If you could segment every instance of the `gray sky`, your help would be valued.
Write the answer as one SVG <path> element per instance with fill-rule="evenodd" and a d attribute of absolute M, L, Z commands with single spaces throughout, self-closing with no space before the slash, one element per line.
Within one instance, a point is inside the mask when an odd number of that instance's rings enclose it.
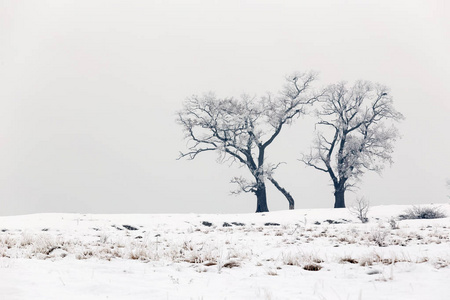
<path fill-rule="evenodd" d="M 225 164 L 217 164 L 212 153 L 191 161 L 177 161 L 178 152 L 186 147 L 180 126 L 175 123 L 176 115 L 185 97 L 213 90 L 220 96 L 238 96 L 244 92 L 254 95 L 280 90 L 285 76 L 295 71 L 317 70 L 320 74 L 316 87 L 343 80 L 351 82 L 362 79 L 383 83 L 391 88 L 395 106 L 407 118 L 398 126 L 403 137 L 396 145 L 393 166 L 385 170 L 382 176 L 367 174 L 356 194 L 347 193 L 348 202 L 356 195 L 364 195 L 374 204 L 413 204 L 448 201 L 445 180 L 450 177 L 450 4 L 446 1 L 85 1 L 0 1 L 0 215 L 46 212 L 133 213 L 209 213 L 254 212 L 257 202 L 253 195 L 230 196 L 230 178 L 247 170 Z M 277 171 L 278 180 L 296 198 L 296 208 L 331 207 L 334 201 L 328 175 L 305 167 L 297 160 L 311 143 L 313 128 L 307 118 L 301 120 L 282 134 L 269 151 L 269 160 L 288 162 Z M 288 204 L 281 194 L 269 186 L 268 203 L 270 210 L 286 209 Z"/>

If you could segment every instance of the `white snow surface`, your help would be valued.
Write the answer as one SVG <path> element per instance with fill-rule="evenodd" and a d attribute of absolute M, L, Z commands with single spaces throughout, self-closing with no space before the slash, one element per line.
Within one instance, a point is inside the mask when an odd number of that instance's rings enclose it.
<path fill-rule="evenodd" d="M 210 214 L 120 215 L 66 214 L 58 213 L 0 217 L 0 299 L 350 299 L 450 299 L 450 218 L 406 220 L 395 219 L 411 206 L 373 206 L 368 213 L 369 222 L 363 224 L 346 209 L 315 209 L 271 212 L 262 214 Z M 450 216 L 450 204 L 422 205 L 438 208 Z"/>

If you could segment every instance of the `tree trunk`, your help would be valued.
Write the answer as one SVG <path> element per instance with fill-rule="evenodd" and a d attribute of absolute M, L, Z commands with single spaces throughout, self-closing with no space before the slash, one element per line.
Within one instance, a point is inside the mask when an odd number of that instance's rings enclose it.
<path fill-rule="evenodd" d="M 337 190 L 334 192 L 335 200 L 334 208 L 345 208 L 345 199 L 344 197 L 345 189 L 341 189 L 343 190 Z"/>
<path fill-rule="evenodd" d="M 289 209 L 291 210 L 295 209 L 294 208 L 295 203 L 293 198 L 290 194 L 290 193 L 285 190 L 285 189 L 280 186 L 276 180 L 271 177 L 269 177 L 269 179 L 280 192 L 285 196 L 288 201 L 289 205 Z"/>
<path fill-rule="evenodd" d="M 259 182 L 257 185 L 257 190 L 256 188 L 255 194 L 257 198 L 257 204 L 256 213 L 264 212 L 268 212 L 269 210 L 267 204 L 267 200 L 265 183 L 263 182 Z"/>

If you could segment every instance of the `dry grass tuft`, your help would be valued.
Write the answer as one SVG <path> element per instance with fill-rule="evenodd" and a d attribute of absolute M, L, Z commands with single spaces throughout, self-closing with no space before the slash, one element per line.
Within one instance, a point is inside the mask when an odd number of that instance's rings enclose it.
<path fill-rule="evenodd" d="M 358 260 L 355 259 L 350 257 L 345 257 L 341 258 L 339 262 L 342 263 L 358 264 Z"/>
<path fill-rule="evenodd" d="M 268 275 L 273 276 L 277 276 L 278 274 L 276 270 L 271 269 L 270 268 L 267 272 Z"/>

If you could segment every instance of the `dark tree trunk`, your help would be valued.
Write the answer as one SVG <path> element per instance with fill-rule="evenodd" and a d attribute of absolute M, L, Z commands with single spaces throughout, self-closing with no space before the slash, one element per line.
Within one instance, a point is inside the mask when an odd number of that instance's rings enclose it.
<path fill-rule="evenodd" d="M 340 189 L 342 190 L 337 190 L 334 192 L 335 200 L 334 208 L 345 208 L 345 199 L 344 197 L 345 189 Z"/>
<path fill-rule="evenodd" d="M 283 187 L 280 186 L 276 180 L 271 177 L 269 177 L 269 179 L 280 192 L 285 196 L 288 201 L 289 205 L 289 209 L 291 210 L 295 209 L 294 208 L 295 203 L 293 198 L 290 194 L 290 193 L 286 191 Z"/>
<path fill-rule="evenodd" d="M 268 212 L 269 210 L 267 204 L 266 187 L 264 182 L 259 182 L 257 185 L 257 190 L 256 188 L 255 194 L 257 198 L 257 204 L 256 213 L 264 212 Z"/>

